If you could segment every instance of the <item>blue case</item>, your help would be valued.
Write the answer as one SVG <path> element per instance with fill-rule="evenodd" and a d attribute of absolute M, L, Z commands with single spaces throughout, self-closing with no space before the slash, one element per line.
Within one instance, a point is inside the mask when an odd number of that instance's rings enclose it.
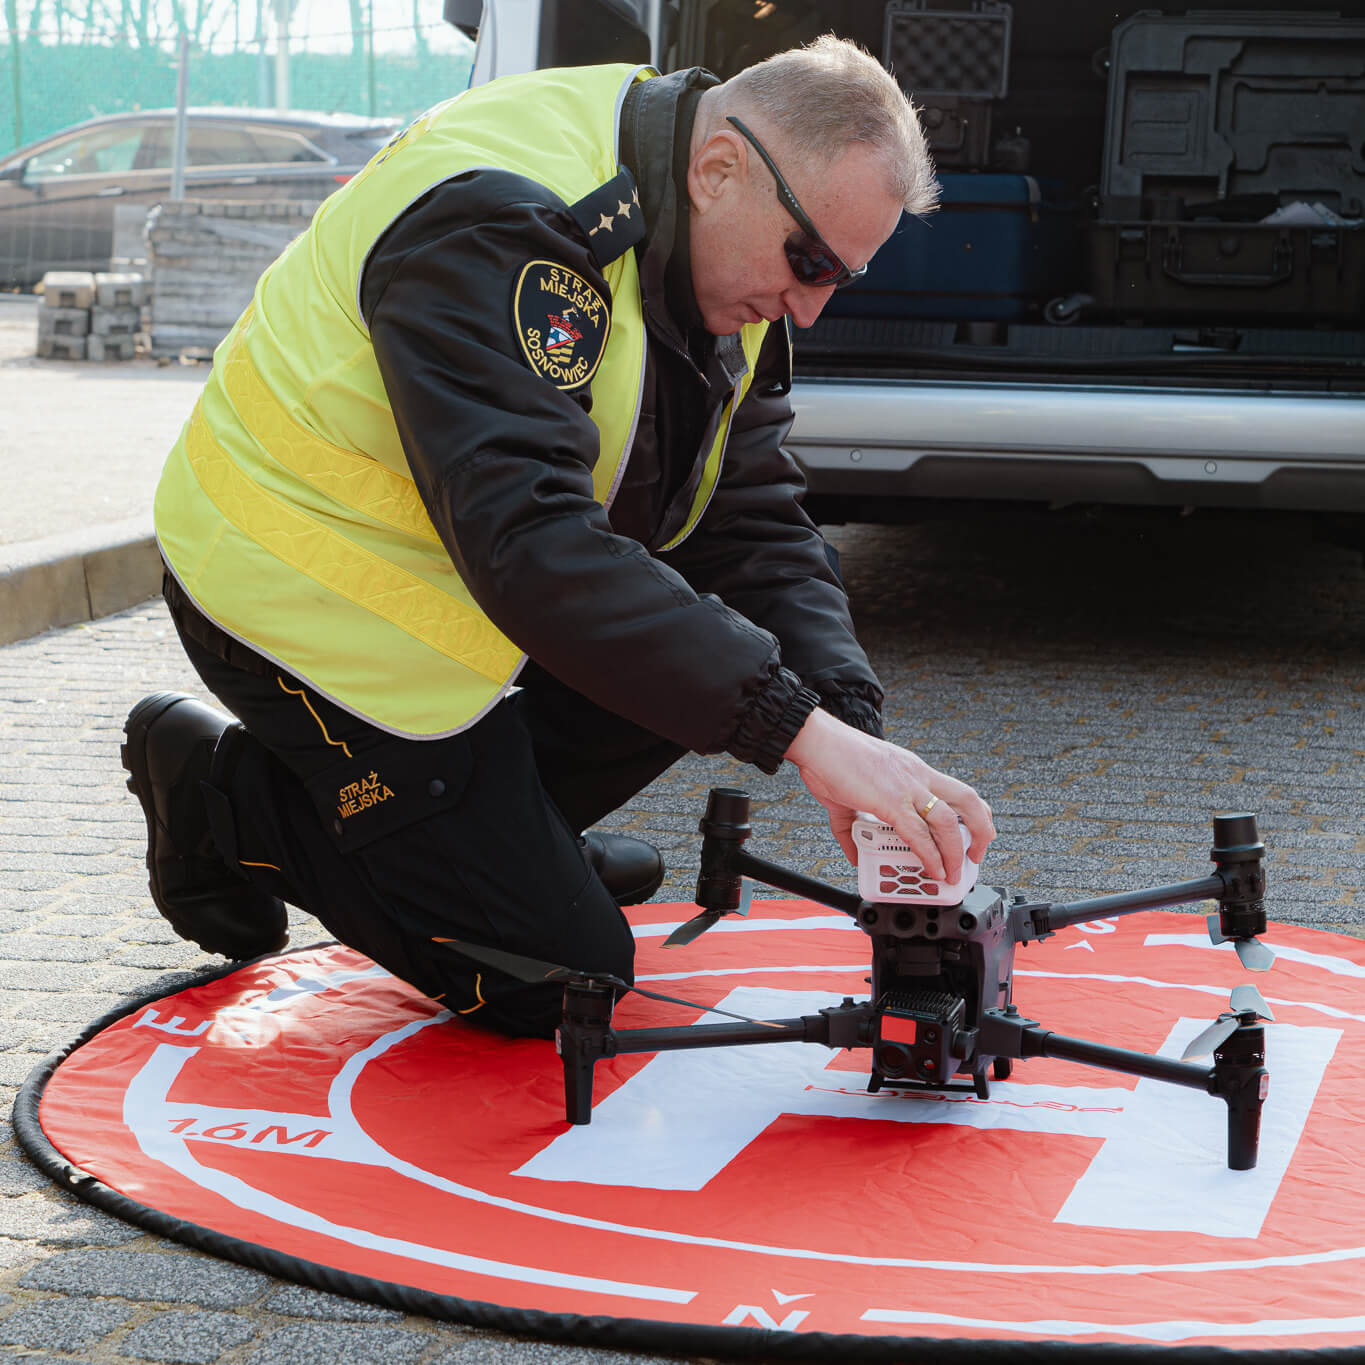
<path fill-rule="evenodd" d="M 874 258 L 864 279 L 835 294 L 826 308 L 825 316 L 846 317 L 1016 321 L 1035 313 L 1050 299 L 1078 288 L 1078 206 L 1061 202 L 1061 183 L 1017 174 L 967 173 L 939 175 L 942 192 L 939 210 L 923 220 L 907 215 Z"/>

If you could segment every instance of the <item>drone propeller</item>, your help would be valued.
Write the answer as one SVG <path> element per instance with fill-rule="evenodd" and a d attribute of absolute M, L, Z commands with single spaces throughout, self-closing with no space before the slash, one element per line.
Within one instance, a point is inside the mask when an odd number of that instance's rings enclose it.
<path fill-rule="evenodd" d="M 687 945 L 713 926 L 726 914 L 736 914 L 747 917 L 751 904 L 752 886 L 748 878 L 742 878 L 740 884 L 740 904 L 733 910 L 705 910 L 677 927 L 664 941 L 662 947 L 669 948 Z"/>
<path fill-rule="evenodd" d="M 1274 1016 L 1267 1002 L 1255 986 L 1245 985 L 1234 988 L 1231 994 L 1231 1011 L 1224 1011 L 1217 1021 L 1201 1032 L 1187 1047 L 1181 1059 L 1187 1061 L 1213 1053 L 1245 1022 L 1250 1022 L 1257 1017 L 1273 1022 Z"/>
<path fill-rule="evenodd" d="M 624 989 L 630 989 L 629 984 L 612 974 L 573 969 L 564 966 L 482 945 L 475 945 L 451 937 L 434 937 L 431 941 L 449 946 L 464 955 L 498 969 L 527 984 L 537 984 L 543 981 L 560 981 L 577 977 Z"/>
<path fill-rule="evenodd" d="M 623 992 L 634 992 L 653 999 L 706 1011 L 744 1022 L 777 1028 L 781 1025 L 649 990 L 627 982 L 613 974 L 575 969 L 526 956 L 446 937 L 434 937 L 431 941 L 448 946 L 465 956 L 484 963 L 528 984 L 537 984 L 547 981 L 586 980 L 616 988 Z"/>
<path fill-rule="evenodd" d="M 1229 937 L 1221 932 L 1219 914 L 1210 914 L 1206 920 L 1211 943 L 1218 944 L 1231 941 L 1243 966 L 1250 971 L 1266 971 L 1270 969 L 1275 959 L 1273 951 L 1256 937 Z"/>
<path fill-rule="evenodd" d="M 726 912 L 720 911 L 704 911 L 677 927 L 663 942 L 663 947 L 670 948 L 687 945 L 718 922 Z"/>

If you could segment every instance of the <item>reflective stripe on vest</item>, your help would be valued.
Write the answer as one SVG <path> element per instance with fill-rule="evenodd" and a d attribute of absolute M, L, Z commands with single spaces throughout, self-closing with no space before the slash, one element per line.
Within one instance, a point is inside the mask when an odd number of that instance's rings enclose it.
<path fill-rule="evenodd" d="M 412 481 L 354 295 L 369 252 L 393 219 L 433 184 L 486 164 L 531 176 L 571 203 L 616 175 L 615 138 L 620 101 L 641 70 L 617 66 L 535 74 L 473 90 L 425 115 L 322 206 L 309 230 L 260 278 L 253 303 L 218 351 L 209 383 L 169 461 L 157 494 L 157 536 L 175 575 L 208 616 L 340 705 L 395 733 L 431 737 L 458 732 L 482 715 L 512 683 L 525 657 L 485 616 L 460 580 Z M 646 340 L 634 251 L 628 251 L 604 270 L 612 298 L 606 352 L 593 383 L 592 420 L 599 429 L 600 453 L 592 472 L 594 497 L 609 507 L 622 476 L 639 417 Z M 765 328 L 757 325 L 741 338 L 750 367 L 730 398 L 678 544 L 695 524 L 714 491 L 733 414 L 749 383 Z M 541 149 L 533 130 L 547 117 L 572 131 L 569 151 Z"/>

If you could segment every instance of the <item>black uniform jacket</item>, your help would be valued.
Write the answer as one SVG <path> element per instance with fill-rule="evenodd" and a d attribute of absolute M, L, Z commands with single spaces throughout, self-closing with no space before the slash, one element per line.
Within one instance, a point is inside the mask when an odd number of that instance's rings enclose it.
<path fill-rule="evenodd" d="M 854 635 L 844 594 L 818 532 L 800 507 L 802 476 L 780 444 L 791 424 L 789 349 L 784 325 L 770 327 L 752 388 L 735 417 L 719 484 L 700 524 L 676 549 L 659 552 L 684 523 L 733 378 L 744 363 L 737 338 L 714 338 L 703 330 L 691 288 L 685 167 L 697 99 L 714 78 L 696 69 L 636 84 L 624 108 L 620 159 L 636 176 L 646 235 L 637 243 L 648 336 L 643 408 L 624 478 L 609 513 L 593 497 L 590 474 L 599 451 L 590 384 L 565 391 L 535 372 L 519 347 L 512 298 L 520 272 L 533 259 L 564 265 L 610 297 L 587 234 L 568 207 L 545 187 L 508 172 L 481 169 L 442 183 L 401 213 L 372 250 L 362 279 L 361 305 L 411 470 L 435 526 L 475 600 L 499 628 L 547 672 L 601 706 L 693 751 L 730 753 L 772 772 L 816 700 L 857 728 L 880 735 L 881 689 Z"/>

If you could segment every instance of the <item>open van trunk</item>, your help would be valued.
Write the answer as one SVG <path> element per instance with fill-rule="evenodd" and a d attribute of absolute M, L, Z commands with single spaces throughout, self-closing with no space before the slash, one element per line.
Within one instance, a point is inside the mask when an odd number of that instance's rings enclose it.
<path fill-rule="evenodd" d="M 815 326 L 795 334 L 795 424 L 788 444 L 809 480 L 811 510 L 824 519 L 900 520 L 944 499 L 1267 508 L 1365 514 L 1365 0 L 1292 10 L 1287 0 L 1205 0 L 1196 11 L 1143 9 L 1131 0 L 647 0 L 572 0 L 573 23 L 559 21 L 568 0 L 541 0 L 525 64 L 547 66 L 602 60 L 651 60 L 664 71 L 700 64 L 723 76 L 830 30 L 857 41 L 887 64 L 921 108 L 943 189 L 942 208 L 923 222 L 906 217 L 858 284 L 835 294 Z M 447 0 L 447 6 L 496 12 L 498 0 Z"/>
<path fill-rule="evenodd" d="M 924 223 L 906 220 L 860 284 L 835 296 L 816 325 L 796 337 L 799 371 L 811 375 L 995 377 L 1102 384 L 1119 375 L 1157 385 L 1274 386 L 1295 391 L 1365 385 L 1365 7 L 1287 12 L 1285 3 L 1203 4 L 1195 15 L 1091 0 L 1034 0 L 968 5 L 802 0 L 717 0 L 697 7 L 693 25 L 679 34 L 678 65 L 697 62 L 723 75 L 832 28 L 884 58 L 920 104 L 944 187 L 942 210 Z"/>

